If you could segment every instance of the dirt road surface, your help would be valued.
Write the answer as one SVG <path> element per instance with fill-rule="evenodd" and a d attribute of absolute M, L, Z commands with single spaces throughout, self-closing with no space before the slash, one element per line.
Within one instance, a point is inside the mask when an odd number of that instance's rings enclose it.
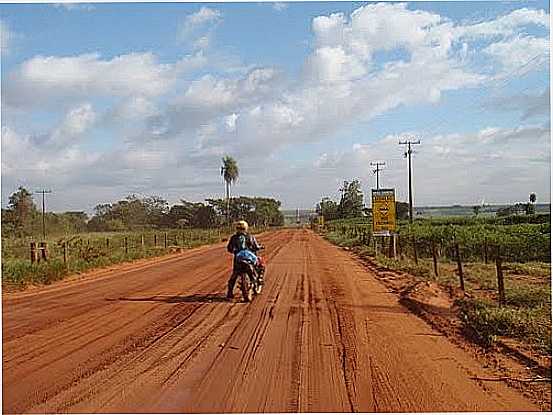
<path fill-rule="evenodd" d="M 163 412 L 329 412 L 536 411 L 540 409 L 502 383 L 471 380 L 473 376 L 491 376 L 475 360 L 398 304 L 398 299 L 347 254 L 308 230 L 283 230 L 260 237 L 267 248 L 264 254 L 268 264 L 266 290 L 250 304 L 240 303 L 237 289 L 234 302 L 224 301 L 225 286 L 231 263 L 222 244 L 201 248 L 147 265 L 99 273 L 95 277 L 3 297 L 3 413 L 60 412 L 158 413 Z"/>

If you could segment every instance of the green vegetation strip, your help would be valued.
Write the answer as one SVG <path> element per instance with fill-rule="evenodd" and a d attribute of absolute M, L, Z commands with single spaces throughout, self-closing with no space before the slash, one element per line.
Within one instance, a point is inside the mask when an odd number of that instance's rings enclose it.
<path fill-rule="evenodd" d="M 224 231 L 216 229 L 188 229 L 184 230 L 171 230 L 155 232 L 111 233 L 90 233 L 56 239 L 48 240 L 49 260 L 31 263 L 30 259 L 29 240 L 24 238 L 3 240 L 2 249 L 2 281 L 4 288 L 9 287 L 21 290 L 30 284 L 35 285 L 48 284 L 60 280 L 69 275 L 124 262 L 164 255 L 170 253 L 174 247 L 185 248 L 190 248 L 202 245 L 217 243 L 227 236 L 228 230 Z M 67 263 L 63 259 L 63 242 L 67 242 Z M 167 249 L 165 245 L 165 237 L 167 233 Z M 125 238 L 128 244 L 125 249 Z"/>

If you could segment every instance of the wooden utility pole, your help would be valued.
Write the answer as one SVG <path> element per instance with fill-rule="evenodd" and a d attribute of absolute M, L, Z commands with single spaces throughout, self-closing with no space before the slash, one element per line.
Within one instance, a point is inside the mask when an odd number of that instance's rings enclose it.
<path fill-rule="evenodd" d="M 37 190 L 39 191 L 35 191 L 35 193 L 42 194 L 42 222 L 43 238 L 44 242 L 46 240 L 45 223 L 45 194 L 52 193 L 52 191 L 50 190 Z"/>
<path fill-rule="evenodd" d="M 399 144 L 402 145 L 407 145 L 407 150 L 404 154 L 404 157 L 408 158 L 408 169 L 409 191 L 409 220 L 411 224 L 413 220 L 413 208 L 412 185 L 412 167 L 411 156 L 413 152 L 411 146 L 420 144 L 420 140 L 414 141 L 407 140 L 405 141 L 400 141 Z"/>
<path fill-rule="evenodd" d="M 373 172 L 376 176 L 376 189 L 379 189 L 379 173 L 383 170 L 379 167 L 381 166 L 385 166 L 386 163 L 384 162 L 370 162 L 370 166 L 374 166 L 376 167 L 373 171 Z"/>

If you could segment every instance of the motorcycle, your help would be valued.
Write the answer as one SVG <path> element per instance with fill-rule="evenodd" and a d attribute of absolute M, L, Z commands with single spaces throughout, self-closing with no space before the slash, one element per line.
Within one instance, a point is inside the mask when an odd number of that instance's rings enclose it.
<path fill-rule="evenodd" d="M 238 274 L 237 278 L 244 302 L 250 302 L 253 300 L 253 296 L 261 293 L 264 284 L 263 281 L 263 277 L 255 266 L 245 261 L 238 261 L 235 270 Z"/>

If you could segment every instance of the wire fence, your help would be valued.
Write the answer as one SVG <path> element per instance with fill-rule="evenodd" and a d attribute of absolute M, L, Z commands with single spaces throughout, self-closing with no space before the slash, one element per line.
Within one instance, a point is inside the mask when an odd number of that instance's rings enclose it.
<path fill-rule="evenodd" d="M 481 261 L 487 263 L 499 255 L 503 260 L 511 262 L 551 262 L 551 230 L 549 222 L 542 224 L 494 225 L 459 226 L 455 225 L 441 225 L 409 226 L 401 227 L 397 235 L 396 244 L 398 253 L 407 256 L 422 258 L 429 258 L 435 256 L 454 261 L 457 257 L 456 249 L 458 248 L 464 260 L 477 262 Z M 346 237 L 357 239 L 361 244 L 371 245 L 379 242 L 373 237 L 371 224 L 338 225 L 326 224 L 326 231 L 337 232 Z"/>

